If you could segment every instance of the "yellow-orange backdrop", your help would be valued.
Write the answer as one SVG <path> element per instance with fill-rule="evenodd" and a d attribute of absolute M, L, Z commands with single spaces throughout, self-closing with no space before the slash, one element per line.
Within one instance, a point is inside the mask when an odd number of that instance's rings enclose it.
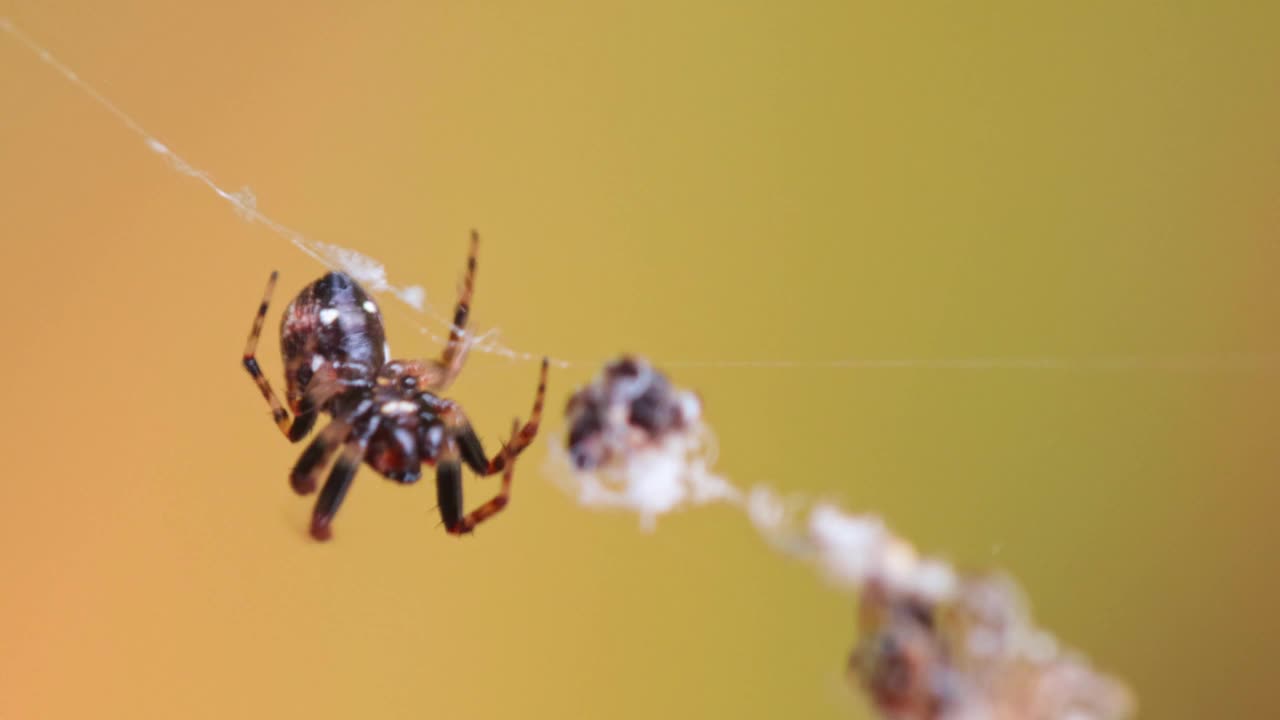
<path fill-rule="evenodd" d="M 840 1 L 786 9 L 775 3 L 409 3 L 300 11 L 287 3 L 5 3 L 0 10 L 179 152 L 229 186 L 251 185 L 265 211 L 316 238 L 363 250 L 448 305 L 471 226 L 485 233 L 475 319 L 514 347 L 576 361 L 552 377 L 553 408 L 607 356 L 632 349 L 659 360 L 894 358 L 1177 358 L 1277 352 L 1280 14 L 1277 4 L 997 3 L 890 9 Z M 0 237 L 4 476 L 0 510 L 0 718 L 863 717 L 840 672 L 853 638 L 853 607 L 802 568 L 770 555 L 741 517 L 721 508 L 676 515 L 645 536 L 630 517 L 584 513 L 546 481 L 541 443 L 523 463 L 510 510 L 472 539 L 458 542 L 438 530 L 430 484 L 401 488 L 361 473 L 327 546 L 304 538 L 309 502 L 291 495 L 285 478 L 299 448 L 282 442 L 237 358 L 268 271 L 283 273 L 276 308 L 322 268 L 144 149 L 138 138 L 11 38 L 0 32 Z M 1006 566 L 1026 584 L 1043 624 L 1134 684 L 1146 717 L 1264 717 L 1276 711 L 1269 675 L 1273 648 L 1280 381 L 1271 370 L 1150 368 L 1142 369 L 675 369 L 678 381 L 701 390 L 721 439 L 721 469 L 740 481 L 839 497 L 853 507 L 880 511 L 907 536 L 964 564 Z M 455 391 L 492 446 L 528 404 L 535 366 L 477 355 Z M 387 318 L 397 354 L 435 353 L 408 311 Z M 278 345 L 268 342 L 262 364 L 279 385 Z M 492 492 L 491 481 L 468 481 L 469 502 Z"/>

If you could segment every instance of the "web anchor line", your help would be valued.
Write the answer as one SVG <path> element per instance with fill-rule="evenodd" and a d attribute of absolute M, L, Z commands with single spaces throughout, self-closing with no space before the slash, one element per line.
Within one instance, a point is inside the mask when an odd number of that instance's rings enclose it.
<path fill-rule="evenodd" d="M 346 272 L 372 292 L 391 294 L 415 312 L 426 316 L 450 332 L 453 324 L 428 302 L 425 290 L 418 285 L 397 285 L 389 281 L 384 263 L 359 252 L 311 238 L 262 212 L 250 187 L 231 192 L 218 184 L 208 172 L 194 166 L 18 27 L 9 18 L 0 16 L 0 31 L 4 31 L 129 129 L 178 173 L 197 180 L 225 202 L 245 221 L 261 225 L 328 269 Z M 1085 372 L 1109 372 L 1155 370 L 1190 372 L 1274 372 L 1280 369 L 1280 357 L 1273 355 L 1226 355 L 1189 357 L 1017 358 L 894 359 L 778 360 L 755 360 L 657 361 L 669 368 L 753 369 L 842 369 L 989 370 L 1047 370 Z M 542 355 L 513 349 L 497 342 L 497 328 L 476 335 L 464 331 L 472 350 L 523 362 L 541 361 Z M 552 357 L 551 363 L 560 368 L 600 366 L 606 359 L 584 362 Z M 437 344 L 445 344 L 445 339 L 415 320 L 416 329 Z"/>
<path fill-rule="evenodd" d="M 390 282 L 384 265 L 371 257 L 350 249 L 312 239 L 259 210 L 256 196 L 248 186 L 236 191 L 224 189 L 208 172 L 197 167 L 176 152 L 44 47 L 20 29 L 8 17 L 0 17 L 0 30 L 8 34 L 140 138 L 147 148 L 164 159 L 171 168 L 180 174 L 197 180 L 232 207 L 233 211 L 246 222 L 262 225 L 326 268 L 347 273 L 371 291 L 391 294 L 417 313 L 424 314 L 451 331 L 453 323 L 427 302 L 425 291 L 418 285 L 397 285 Z M 541 355 L 513 350 L 496 341 L 496 329 L 471 337 L 472 350 L 524 361 L 541 361 Z M 416 323 L 420 333 L 427 335 L 438 344 L 444 344 L 445 340 L 425 326 Z M 552 360 L 561 367 L 570 366 L 565 360 Z"/>

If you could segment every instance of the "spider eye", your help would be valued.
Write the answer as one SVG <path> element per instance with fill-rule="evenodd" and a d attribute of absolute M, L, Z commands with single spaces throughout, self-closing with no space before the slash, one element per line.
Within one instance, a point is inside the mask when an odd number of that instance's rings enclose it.
<path fill-rule="evenodd" d="M 405 376 L 400 380 L 402 387 L 406 390 L 413 390 L 417 388 L 417 378 L 412 376 Z"/>

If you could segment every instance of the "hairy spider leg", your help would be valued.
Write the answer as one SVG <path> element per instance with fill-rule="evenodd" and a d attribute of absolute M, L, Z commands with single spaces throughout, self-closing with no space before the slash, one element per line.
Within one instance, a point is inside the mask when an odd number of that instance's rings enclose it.
<path fill-rule="evenodd" d="M 513 457 L 506 465 L 503 475 L 499 492 L 491 499 L 468 514 L 447 530 L 453 534 L 464 534 L 473 532 L 476 526 L 495 515 L 508 505 L 516 462 Z M 518 418 L 513 421 L 511 438 L 513 442 L 520 430 L 520 422 Z M 503 455 L 507 452 L 510 443 L 506 443 L 503 449 Z"/>
<path fill-rule="evenodd" d="M 441 414 L 446 427 L 446 434 L 455 438 L 460 446 L 462 458 L 478 475 L 487 476 L 502 472 L 508 461 L 512 460 L 531 444 L 536 437 L 544 405 L 549 361 L 544 357 L 540 367 L 539 382 L 529 420 L 524 424 L 507 445 L 492 458 L 488 459 L 473 428 L 459 406 L 451 405 Z"/>
<path fill-rule="evenodd" d="M 486 468 L 482 475 L 491 475 L 501 471 L 532 443 L 536 437 L 540 423 L 544 405 L 549 364 L 548 359 L 544 357 L 541 362 L 539 374 L 539 382 L 536 390 L 534 402 L 529 419 L 517 432 L 513 430 L 512 438 L 493 458 L 489 460 Z"/>
<path fill-rule="evenodd" d="M 465 461 L 477 474 L 486 477 L 513 467 L 516 459 L 535 439 L 543 410 L 549 362 L 544 357 L 540 369 L 539 382 L 529 420 L 521 427 L 518 422 L 513 428 L 511 438 L 493 458 L 487 459 L 479 440 L 469 422 L 459 408 L 452 406 L 445 411 L 446 439 L 437 467 L 437 495 L 442 520 L 450 534 L 463 534 L 471 531 L 475 525 L 499 511 L 508 503 L 512 472 L 505 473 L 503 480 L 503 487 L 498 496 L 466 517 L 462 514 L 461 461 Z"/>
<path fill-rule="evenodd" d="M 321 541 L 329 540 L 332 536 L 331 523 L 342 502 L 361 463 L 369 439 L 376 430 L 379 423 L 376 419 L 371 422 L 369 432 L 359 435 L 350 435 L 343 446 L 342 453 L 334 465 L 318 497 L 313 510 L 310 533 L 314 539 Z"/>
<path fill-rule="evenodd" d="M 437 503 L 442 521 L 448 532 L 454 533 L 462 517 L 463 503 L 461 482 L 462 474 L 460 458 L 457 440 L 453 437 L 447 436 L 441 450 L 437 463 L 436 477 Z"/>
<path fill-rule="evenodd" d="M 344 386 L 333 365 L 326 363 L 311 376 L 303 390 L 303 394 L 298 403 L 297 413 L 289 432 L 289 439 L 293 442 L 297 442 L 306 436 L 315 424 L 320 410 L 332 399 L 343 392 Z M 305 355 L 314 354 L 317 343 L 315 337 L 308 337 Z M 291 376 L 297 367 L 288 367 L 295 362 L 287 364 L 288 371 Z"/>
<path fill-rule="evenodd" d="M 316 436 L 299 457 L 291 473 L 290 482 L 293 489 L 300 495 L 306 495 L 315 491 L 319 477 L 338 448 L 351 431 L 351 424 L 339 419 L 334 419 Z"/>
<path fill-rule="evenodd" d="M 270 276 L 261 302 L 255 317 L 243 355 L 243 364 L 270 407 L 274 421 L 290 442 L 298 442 L 312 429 L 317 416 L 317 409 L 328 397 L 316 397 L 310 392 L 303 398 L 299 414 L 291 422 L 289 414 L 261 370 L 256 359 L 256 350 L 274 289 L 279 274 L 274 270 Z M 317 395 L 321 392 L 332 392 L 332 388 L 322 388 L 317 384 Z"/>
<path fill-rule="evenodd" d="M 257 342 L 262 335 L 262 326 L 266 319 L 266 310 L 271 304 L 271 295 L 275 290 L 275 282 L 281 273 L 273 271 L 266 284 L 266 290 L 262 295 L 261 305 L 257 306 L 257 314 L 253 316 L 253 327 L 248 335 L 248 342 L 244 343 L 244 367 L 271 408 L 271 419 L 275 419 L 275 424 L 290 442 L 297 442 L 311 432 L 311 425 L 315 424 L 315 404 L 306 404 L 302 412 L 293 421 L 289 421 L 289 412 L 284 406 L 257 364 Z"/>
<path fill-rule="evenodd" d="M 243 364 L 272 410 L 273 419 L 284 435 L 292 440 L 289 414 L 277 397 L 269 382 L 263 374 L 256 360 L 256 349 L 279 272 L 273 271 L 269 278 L 264 295 L 256 314 L 253 323 L 243 355 Z"/>
<path fill-rule="evenodd" d="M 468 346 L 466 330 L 474 288 L 478 254 L 479 236 L 478 231 L 472 230 L 466 269 L 459 292 L 448 340 L 439 360 L 429 361 L 423 375 L 424 388 L 433 392 L 440 392 L 448 388 L 461 372 L 467 354 Z"/>

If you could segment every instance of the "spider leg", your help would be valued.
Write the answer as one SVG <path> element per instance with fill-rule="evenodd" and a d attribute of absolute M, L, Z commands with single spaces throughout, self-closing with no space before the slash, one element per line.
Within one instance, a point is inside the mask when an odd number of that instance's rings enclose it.
<path fill-rule="evenodd" d="M 289 414 L 276 395 L 269 382 L 261 371 L 256 359 L 256 350 L 271 298 L 278 276 L 278 272 L 272 271 L 261 302 L 255 317 L 243 355 L 243 364 L 271 409 L 273 419 L 284 435 L 292 442 L 296 442 L 308 433 L 315 421 L 314 405 L 306 406 L 309 411 L 301 412 L 291 425 Z"/>
<path fill-rule="evenodd" d="M 467 265 L 453 317 L 449 338 L 439 360 L 429 361 L 423 376 L 424 388 L 434 392 L 441 392 L 451 385 L 463 368 L 468 348 L 466 329 L 474 286 L 477 264 L 479 238 L 478 231 L 472 230 Z"/>
<path fill-rule="evenodd" d="M 332 534 L 331 523 L 345 496 L 358 469 L 371 432 L 363 436 L 349 436 L 342 448 L 342 453 L 334 465 L 321 491 L 314 507 L 310 531 L 313 538 L 320 541 L 329 540 Z"/>
<path fill-rule="evenodd" d="M 447 438 L 442 448 L 437 463 L 436 479 L 437 491 L 437 502 L 442 522 L 451 534 L 462 520 L 462 473 L 458 447 L 454 438 Z"/>
<path fill-rule="evenodd" d="M 287 434 L 291 442 L 297 442 L 306 436 L 313 427 L 318 417 L 319 411 L 328 401 L 341 392 L 342 386 L 333 367 L 326 365 L 310 379 L 298 404 L 297 412 Z"/>
<path fill-rule="evenodd" d="M 328 424 L 313 440 L 301 454 L 291 473 L 290 484 L 299 495 L 306 495 L 315 491 L 319 476 L 334 453 L 351 431 L 350 424 L 342 420 L 335 419 Z"/>
<path fill-rule="evenodd" d="M 318 416 L 315 402 L 313 402 L 310 394 L 303 397 L 300 403 L 299 411 L 295 417 L 292 424 L 286 432 L 288 439 L 292 442 L 297 442 L 306 436 L 314 426 Z"/>
<path fill-rule="evenodd" d="M 466 417 L 458 406 L 450 406 L 443 415 L 448 437 L 455 438 L 463 460 L 479 475 L 488 476 L 501 472 L 535 439 L 543 410 L 549 362 L 545 357 L 541 363 L 539 381 L 530 417 L 506 445 L 492 459 L 487 459 L 480 441 Z"/>
<path fill-rule="evenodd" d="M 454 500 L 449 517 L 444 515 L 445 483 L 441 482 L 438 486 L 439 498 L 441 500 L 442 516 L 449 534 L 460 535 L 473 532 L 476 526 L 499 512 L 508 505 L 515 466 L 513 459 L 506 464 L 499 492 L 491 499 L 464 517 L 460 517 L 461 507 L 460 472 L 455 481 L 447 487 L 449 493 L 456 493 L 456 500 L 451 494 L 449 499 Z M 512 442 L 517 436 L 520 429 L 519 420 L 515 419 L 512 426 Z M 503 454 L 507 452 L 508 446 L 504 446 Z"/>

